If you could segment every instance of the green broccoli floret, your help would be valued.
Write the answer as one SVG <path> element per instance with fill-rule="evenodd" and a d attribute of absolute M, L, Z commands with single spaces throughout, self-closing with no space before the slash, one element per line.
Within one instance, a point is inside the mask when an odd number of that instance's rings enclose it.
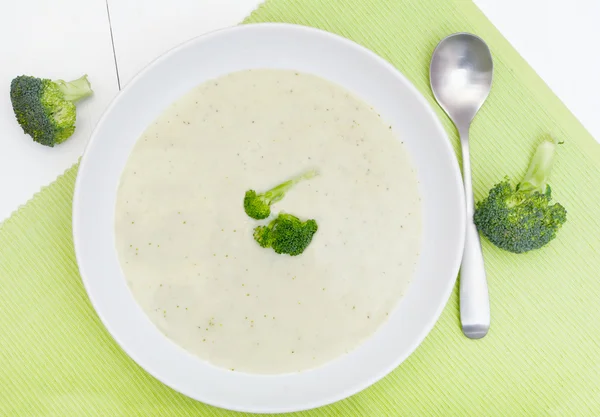
<path fill-rule="evenodd" d="M 544 141 L 538 147 L 532 159 L 528 170 L 523 180 L 514 189 L 507 177 L 493 187 L 485 199 L 477 203 L 474 215 L 474 222 L 480 232 L 499 248 L 516 253 L 521 253 L 540 248 L 555 238 L 557 232 L 566 220 L 566 209 L 558 203 L 551 204 L 551 187 L 547 184 L 555 153 L 556 142 Z"/>
<path fill-rule="evenodd" d="M 301 175 L 287 181 L 279 185 L 264 193 L 257 193 L 253 190 L 249 190 L 245 193 L 244 202 L 244 210 L 249 217 L 260 220 L 269 217 L 271 212 L 270 205 L 281 200 L 284 196 L 286 192 L 299 182 L 308 179 L 315 177 L 319 173 L 315 170 L 311 170 Z"/>
<path fill-rule="evenodd" d="M 315 220 L 302 221 L 294 215 L 281 213 L 266 226 L 259 226 L 254 229 L 254 238 L 262 247 L 267 248 L 271 247 L 277 254 L 288 254 L 292 256 L 296 256 L 302 253 L 311 242 L 314 234 L 318 231 L 318 226 Z"/>
<path fill-rule="evenodd" d="M 63 142 L 75 132 L 76 111 L 75 102 L 92 94 L 91 87 L 86 75 L 69 83 L 59 79 L 55 81 L 22 75 L 12 79 L 10 95 L 14 112 L 18 121 L 25 133 L 30 135 L 35 142 L 52 147 Z"/>

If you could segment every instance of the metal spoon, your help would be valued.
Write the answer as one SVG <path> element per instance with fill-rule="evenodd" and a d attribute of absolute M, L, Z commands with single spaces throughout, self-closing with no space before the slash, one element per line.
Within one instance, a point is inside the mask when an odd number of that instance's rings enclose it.
<path fill-rule="evenodd" d="M 466 197 L 467 224 L 465 245 L 460 274 L 460 314 L 463 333 L 469 338 L 478 339 L 486 336 L 490 325 L 490 310 L 488 290 L 481 246 L 479 235 L 473 222 L 474 202 L 472 190 L 469 145 L 469 127 L 476 114 L 486 99 L 491 89 L 493 70 L 493 62 L 489 48 L 481 38 L 468 33 L 456 33 L 443 39 L 434 50 L 430 67 L 430 82 L 433 93 L 437 101 L 455 124 L 460 136 L 463 164 L 463 179 Z"/>

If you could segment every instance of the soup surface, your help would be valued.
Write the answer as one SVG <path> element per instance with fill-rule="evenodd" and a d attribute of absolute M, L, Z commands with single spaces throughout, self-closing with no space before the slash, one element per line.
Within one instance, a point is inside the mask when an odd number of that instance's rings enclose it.
<path fill-rule="evenodd" d="M 390 127 L 363 101 L 339 86 L 312 75 L 282 70 L 250 70 L 230 74 L 200 85 L 171 105 L 139 138 L 124 169 L 118 191 L 115 219 L 116 246 L 122 268 L 132 293 L 152 322 L 168 337 L 187 350 L 217 366 L 250 373 L 284 373 L 311 369 L 354 349 L 377 330 L 407 290 L 419 254 L 421 221 L 417 179 L 407 151 Z M 272 216 L 283 210 L 304 219 L 314 218 L 320 226 L 308 248 L 299 256 L 280 255 L 259 246 L 253 239 L 253 228 L 269 222 L 248 218 L 241 203 L 248 188 L 262 192 L 308 169 L 318 169 L 318 177 L 299 183 L 272 207 Z"/>

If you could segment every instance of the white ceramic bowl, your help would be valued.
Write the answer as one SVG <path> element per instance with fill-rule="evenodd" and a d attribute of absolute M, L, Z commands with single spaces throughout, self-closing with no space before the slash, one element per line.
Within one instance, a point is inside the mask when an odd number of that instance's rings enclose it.
<path fill-rule="evenodd" d="M 92 303 L 107 329 L 128 355 L 153 376 L 179 392 L 203 402 L 228 409 L 253 412 L 287 412 L 318 407 L 347 397 L 369 386 L 390 372 L 411 354 L 435 324 L 449 297 L 458 271 L 463 247 L 465 223 L 464 198 L 459 168 L 445 132 L 430 106 L 409 81 L 392 66 L 372 52 L 344 38 L 311 28 L 281 24 L 261 24 L 240 26 L 212 33 L 189 41 L 157 59 L 133 79 L 111 104 L 96 127 L 80 164 L 73 206 L 73 225 L 76 254 L 82 278 Z M 146 128 L 166 107 L 193 87 L 209 79 L 248 68 L 285 68 L 316 74 L 349 89 L 374 107 L 402 138 L 411 154 L 418 173 L 423 211 L 423 244 L 415 276 L 407 293 L 384 326 L 372 337 L 355 350 L 317 369 L 299 373 L 270 376 L 239 373 L 218 368 L 190 354 L 169 340 L 154 326 L 134 300 L 121 271 L 114 244 L 114 213 L 117 185 L 129 154 L 137 139 Z"/>

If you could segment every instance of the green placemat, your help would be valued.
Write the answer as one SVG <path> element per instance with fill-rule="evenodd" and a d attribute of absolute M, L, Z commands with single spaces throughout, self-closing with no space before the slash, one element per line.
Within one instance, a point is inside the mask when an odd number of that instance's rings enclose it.
<path fill-rule="evenodd" d="M 596 249 L 600 227 L 600 147 L 470 1 L 417 0 L 269 0 L 248 18 L 247 23 L 273 21 L 310 25 L 341 34 L 377 52 L 401 70 L 433 104 L 428 85 L 428 65 L 433 48 L 441 38 L 455 31 L 471 31 L 485 38 L 493 51 L 496 70 L 492 95 L 476 119 L 471 132 L 475 192 L 478 197 L 505 174 L 522 176 L 534 147 L 544 133 L 551 132 L 566 143 L 560 149 L 551 183 L 555 195 L 569 210 L 568 221 L 557 240 L 541 251 L 519 255 L 504 253 L 484 242 L 492 306 L 492 332 L 480 342 L 463 338 L 459 325 L 457 292 L 453 294 L 438 324 L 417 351 L 388 377 L 352 398 L 299 416 L 600 416 L 600 254 Z M 89 303 L 78 274 L 71 237 L 71 200 L 77 167 L 73 167 L 0 226 L 0 416 L 220 416 L 237 415 L 187 399 L 149 376 L 122 352 L 102 326 Z M 458 141 L 449 120 L 438 110 L 455 146 Z"/>

